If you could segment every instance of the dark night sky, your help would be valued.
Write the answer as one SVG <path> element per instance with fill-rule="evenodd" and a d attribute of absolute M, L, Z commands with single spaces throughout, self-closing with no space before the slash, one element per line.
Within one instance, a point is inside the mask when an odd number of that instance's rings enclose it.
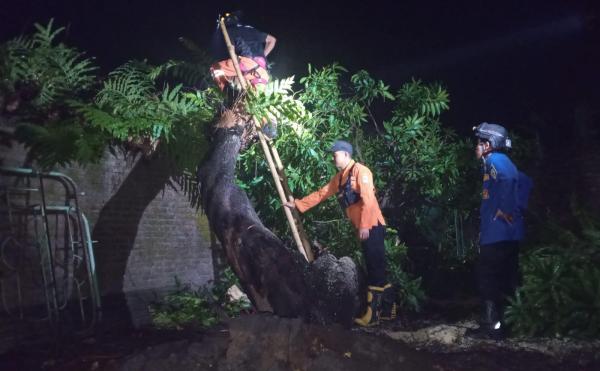
<path fill-rule="evenodd" d="M 528 124 L 532 112 L 557 120 L 569 120 L 577 102 L 598 100 L 597 86 L 600 81 L 598 43 L 598 13 L 589 6 L 597 1 L 556 0 L 450 1 L 299 1 L 295 2 L 266 0 L 208 2 L 204 1 L 108 0 L 45 0 L 2 0 L 0 11 L 0 40 L 31 31 L 31 24 L 55 17 L 58 24 L 68 26 L 67 42 L 97 57 L 99 63 L 106 71 L 132 58 L 145 58 L 158 63 L 170 58 L 185 58 L 185 52 L 176 41 L 180 35 L 205 45 L 214 28 L 217 13 L 235 8 L 243 8 L 248 22 L 278 38 L 278 44 L 272 55 L 275 76 L 304 75 L 308 62 L 318 66 L 336 61 L 353 71 L 363 68 L 395 87 L 414 76 L 427 81 L 440 81 L 450 90 L 451 110 L 442 120 L 458 129 L 469 128 L 481 120 L 497 121 L 511 127 L 522 127 Z"/>

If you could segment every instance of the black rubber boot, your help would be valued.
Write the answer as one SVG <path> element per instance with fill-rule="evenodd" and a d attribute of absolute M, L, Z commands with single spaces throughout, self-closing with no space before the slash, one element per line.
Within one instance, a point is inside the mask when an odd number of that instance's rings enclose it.
<path fill-rule="evenodd" d="M 392 320 L 396 319 L 397 315 L 396 292 L 395 288 L 389 283 L 383 287 L 381 303 L 380 320 Z"/>
<path fill-rule="evenodd" d="M 502 322 L 502 318 L 501 313 L 498 306 L 495 302 L 491 301 L 486 301 L 485 304 L 487 325 L 488 323 L 487 332 L 488 338 L 495 340 L 500 340 L 504 339 L 504 326 Z"/>
<path fill-rule="evenodd" d="M 382 298 L 383 288 L 374 286 L 369 286 L 367 294 L 367 302 L 368 304 L 366 313 L 360 318 L 355 318 L 354 322 L 358 325 L 366 327 L 367 326 L 372 326 L 378 324 L 380 314 L 381 298 Z"/>
<path fill-rule="evenodd" d="M 482 339 L 487 339 L 500 340 L 504 338 L 504 329 L 496 304 L 492 301 L 484 301 L 484 313 L 479 328 L 473 329 L 469 329 L 465 332 L 465 336 Z"/>

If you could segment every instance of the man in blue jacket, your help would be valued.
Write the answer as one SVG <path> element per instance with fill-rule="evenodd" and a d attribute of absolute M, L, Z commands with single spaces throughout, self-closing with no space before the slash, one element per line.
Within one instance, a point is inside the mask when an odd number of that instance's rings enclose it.
<path fill-rule="evenodd" d="M 477 158 L 482 161 L 483 185 L 480 213 L 480 247 L 477 273 L 479 290 L 484 308 L 484 314 L 480 328 L 468 335 L 478 335 L 497 339 L 503 337 L 505 333 L 502 321 L 502 311 L 507 298 L 514 295 L 518 282 L 518 267 L 519 241 L 523 238 L 524 232 L 523 214 L 532 184 L 530 179 L 518 170 L 511 160 L 503 151 L 512 147 L 506 128 L 497 124 L 483 123 L 473 129 L 478 140 L 476 151 Z"/>

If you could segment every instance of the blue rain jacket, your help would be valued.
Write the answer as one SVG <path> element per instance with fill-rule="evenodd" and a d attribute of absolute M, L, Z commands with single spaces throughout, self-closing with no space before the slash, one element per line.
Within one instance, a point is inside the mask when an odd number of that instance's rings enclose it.
<path fill-rule="evenodd" d="M 525 233 L 524 217 L 523 212 L 527 209 L 529 197 L 531 191 L 533 187 L 533 180 L 520 170 L 518 173 L 517 198 L 517 212 L 519 217 L 515 218 L 516 236 L 516 240 L 523 240 Z"/>
<path fill-rule="evenodd" d="M 485 245 L 503 241 L 509 241 L 522 240 L 524 233 L 523 216 L 521 207 L 523 200 L 526 204 L 529 193 L 527 190 L 525 200 L 519 198 L 519 172 L 508 156 L 498 152 L 493 152 L 484 157 L 482 199 L 480 211 L 480 245 Z M 498 210 L 512 216 L 512 221 L 508 222 L 503 218 L 495 216 Z"/>

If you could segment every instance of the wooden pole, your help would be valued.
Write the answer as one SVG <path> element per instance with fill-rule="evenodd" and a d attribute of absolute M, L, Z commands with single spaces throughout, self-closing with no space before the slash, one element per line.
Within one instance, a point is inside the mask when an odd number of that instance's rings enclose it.
<path fill-rule="evenodd" d="M 263 133 L 259 129 L 258 133 L 261 145 L 270 168 L 282 204 L 288 201 L 278 173 L 267 142 Z M 313 260 L 312 252 L 310 249 L 310 244 L 308 249 L 305 249 L 292 213 L 290 209 L 284 206 L 282 206 L 290 227 L 293 236 L 298 249 L 305 257 L 309 262 Z"/>
<path fill-rule="evenodd" d="M 270 168 L 278 193 L 295 242 L 300 253 L 310 262 L 314 259 L 309 244 L 304 245 L 297 228 L 296 220 L 292 214 L 291 210 L 284 206 L 283 204 L 287 202 L 287 197 L 283 187 L 268 144 L 256 118 L 252 117 L 253 121 L 258 133 L 260 143 Z M 243 90 L 246 91 L 248 87 L 247 83 L 241 72 L 234 47 L 232 44 L 224 22 L 224 18 L 220 18 L 220 25 L 230 57 L 233 63 L 238 79 Z"/>
<path fill-rule="evenodd" d="M 293 198 L 293 196 L 285 173 L 285 169 L 282 163 L 277 150 L 273 144 L 268 147 L 271 149 L 272 153 L 277 169 L 279 175 L 283 186 L 286 197 L 290 202 Z M 299 213 L 296 209 L 293 209 L 292 214 L 295 222 L 298 229 L 299 235 L 305 250 L 307 253 L 309 262 L 314 260 L 309 239 L 303 226 Z"/>
<path fill-rule="evenodd" d="M 220 19 L 220 25 L 225 41 L 229 54 L 233 64 L 241 86 L 244 91 L 248 90 L 247 89 L 247 83 L 242 74 L 239 65 L 236 53 L 235 52 L 235 48 L 232 44 L 224 22 L 224 18 L 222 16 Z"/>

